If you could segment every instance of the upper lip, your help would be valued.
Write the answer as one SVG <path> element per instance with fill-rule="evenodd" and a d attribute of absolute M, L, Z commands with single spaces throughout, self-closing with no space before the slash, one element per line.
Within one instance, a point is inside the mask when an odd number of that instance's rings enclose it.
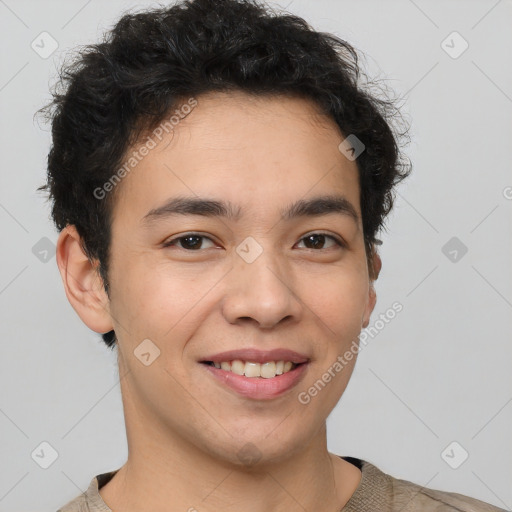
<path fill-rule="evenodd" d="M 298 364 L 304 363 L 310 361 L 307 356 L 291 350 L 281 348 L 265 351 L 253 348 L 242 349 L 226 351 L 209 356 L 201 360 L 201 362 L 205 362 L 210 361 L 220 363 L 237 359 L 239 360 L 259 363 L 263 363 L 271 361 L 289 361 Z"/>

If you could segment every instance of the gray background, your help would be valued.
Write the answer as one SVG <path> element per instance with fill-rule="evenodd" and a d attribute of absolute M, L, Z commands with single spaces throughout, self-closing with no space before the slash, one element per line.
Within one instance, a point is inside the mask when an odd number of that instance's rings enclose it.
<path fill-rule="evenodd" d="M 407 98 L 403 111 L 412 120 L 412 142 L 407 151 L 414 165 L 413 175 L 401 186 L 382 248 L 383 269 L 377 284 L 378 300 L 372 323 L 397 300 L 404 309 L 362 349 L 349 387 L 328 421 L 329 451 L 364 458 L 392 475 L 430 487 L 469 495 L 510 510 L 512 506 L 512 343 L 511 189 L 512 91 L 512 1 L 398 1 L 294 0 L 288 9 L 306 18 L 315 28 L 336 33 L 366 53 L 369 75 L 387 79 L 390 87 Z M 0 360 L 0 511 L 55 510 L 85 489 L 95 474 L 120 467 L 126 459 L 126 441 L 115 357 L 82 322 L 67 302 L 51 247 L 57 238 L 44 197 L 34 191 L 43 182 L 50 139 L 48 127 L 33 120 L 34 112 L 49 99 L 48 88 L 66 51 L 80 44 L 95 42 L 124 9 L 153 5 L 148 2 L 81 0 L 44 2 L 0 0 L 1 73 L 0 88 L 2 158 L 0 197 L 0 218 L 3 250 L 0 277 L 2 356 Z M 441 43 L 455 30 L 469 43 L 469 48 L 456 59 L 447 54 Z M 60 45 L 48 59 L 41 58 L 30 46 L 46 30 Z M 58 452 L 58 458 L 45 470 L 30 455 L 45 440 Z M 453 440 L 458 443 L 449 460 L 454 466 L 465 449 L 470 457 L 454 470 L 442 455 Z M 442 249 L 453 236 L 468 248 L 467 254 L 448 252 L 454 248 Z M 462 41 L 453 38 L 446 43 L 457 53 Z M 50 248 L 45 259 L 45 242 Z"/>

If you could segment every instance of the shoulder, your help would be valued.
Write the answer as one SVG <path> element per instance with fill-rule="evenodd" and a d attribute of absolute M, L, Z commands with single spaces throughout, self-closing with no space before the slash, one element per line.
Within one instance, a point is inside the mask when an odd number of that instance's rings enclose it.
<path fill-rule="evenodd" d="M 370 510 L 385 512 L 506 512 L 506 510 L 489 504 L 475 498 L 456 493 L 427 488 L 408 480 L 397 478 L 385 472 L 366 460 L 350 457 L 341 457 L 355 465 L 361 470 L 362 476 L 359 486 L 341 512 L 363 512 Z"/>
<path fill-rule="evenodd" d="M 85 493 L 81 494 L 61 507 L 56 512 L 92 512 L 88 505 L 87 500 Z"/>
<path fill-rule="evenodd" d="M 444 491 L 423 487 L 415 483 L 405 480 L 391 477 L 393 511 L 411 512 L 415 511 L 430 512 L 448 512 L 452 511 L 465 512 L 504 512 L 505 509 L 499 508 L 477 499 L 457 493 Z"/>
<path fill-rule="evenodd" d="M 104 485 L 116 474 L 118 470 L 115 470 L 99 474 L 93 477 L 86 491 L 81 494 L 58 509 L 57 512 L 113 512 L 105 503 L 99 493 L 99 489 Z"/>

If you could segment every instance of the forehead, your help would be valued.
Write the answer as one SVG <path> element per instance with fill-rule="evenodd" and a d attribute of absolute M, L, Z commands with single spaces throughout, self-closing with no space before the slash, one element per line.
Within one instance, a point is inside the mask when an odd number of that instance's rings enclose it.
<path fill-rule="evenodd" d="M 311 196 L 340 193 L 353 203 L 355 210 L 359 213 L 359 182 L 357 164 L 347 159 L 337 148 L 345 137 L 331 118 L 323 113 L 312 100 L 286 96 L 251 96 L 244 93 L 212 93 L 196 98 L 197 105 L 181 119 L 175 118 L 172 130 L 165 131 L 159 139 L 150 133 L 142 142 L 128 151 L 127 156 L 138 150 L 152 137 L 156 143 L 122 180 L 114 211 L 114 219 L 121 211 L 125 220 L 139 223 L 147 212 L 174 196 L 207 196 L 225 199 L 233 204 L 242 206 L 242 216 L 245 211 L 262 214 L 274 203 L 280 212 L 283 205 Z"/>

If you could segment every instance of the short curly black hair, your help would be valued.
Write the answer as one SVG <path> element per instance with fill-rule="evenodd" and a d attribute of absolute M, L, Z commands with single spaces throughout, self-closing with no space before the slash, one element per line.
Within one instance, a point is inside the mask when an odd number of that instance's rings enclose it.
<path fill-rule="evenodd" d="M 52 203 L 52 219 L 60 232 L 67 224 L 74 225 L 81 238 L 82 247 L 90 260 L 96 264 L 108 295 L 109 291 L 108 275 L 112 212 L 116 194 L 111 193 L 101 200 L 92 192 L 105 184 L 122 163 L 128 150 L 140 139 L 141 134 L 159 125 L 183 97 L 196 97 L 209 92 L 235 90 L 258 95 L 295 95 L 311 99 L 336 122 L 344 135 L 354 134 L 366 147 L 357 159 L 360 181 L 360 202 L 366 251 L 369 257 L 375 249 L 376 237 L 393 205 L 395 185 L 410 173 L 411 163 L 404 157 L 400 142 L 409 132 L 395 99 L 372 94 L 369 87 L 363 87 L 362 78 L 366 76 L 361 69 L 359 52 L 347 42 L 331 34 L 316 31 L 301 18 L 252 0 L 185 0 L 171 6 L 160 6 L 136 13 L 125 13 L 100 43 L 82 47 L 72 61 L 63 64 L 49 104 L 39 110 L 52 124 L 52 144 L 48 156 L 47 182 L 36 190 L 47 190 Z M 117 341 L 114 330 L 101 335 L 107 346 L 113 348 Z"/>

